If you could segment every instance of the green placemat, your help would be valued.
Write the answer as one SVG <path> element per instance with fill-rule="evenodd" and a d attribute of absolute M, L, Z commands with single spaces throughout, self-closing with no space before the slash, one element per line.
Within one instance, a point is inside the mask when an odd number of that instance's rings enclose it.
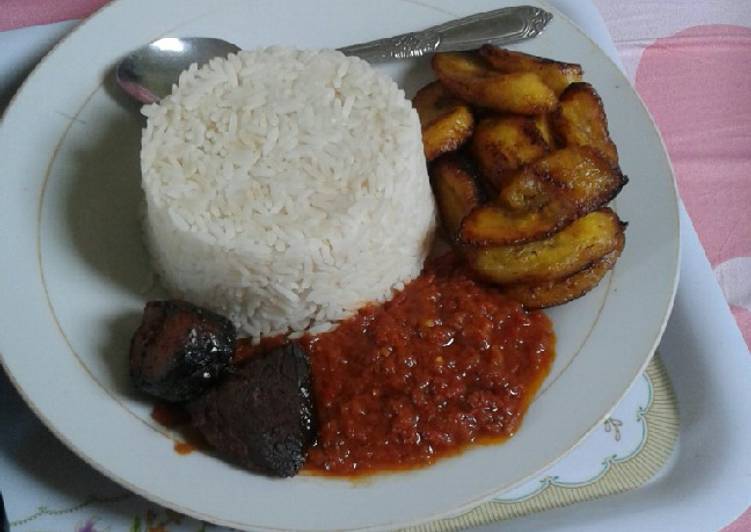
<path fill-rule="evenodd" d="M 651 396 L 646 406 L 638 410 L 644 429 L 644 436 L 637 450 L 624 459 L 612 458 L 606 461 L 604 472 L 591 481 L 573 486 L 560 485 L 550 478 L 533 496 L 512 502 L 492 500 L 456 517 L 437 521 L 403 530 L 419 532 L 453 531 L 522 516 L 537 512 L 569 505 L 627 491 L 641 486 L 649 480 L 660 470 L 672 453 L 679 430 L 679 418 L 677 401 L 663 363 L 657 353 L 644 372 L 651 388 Z"/>

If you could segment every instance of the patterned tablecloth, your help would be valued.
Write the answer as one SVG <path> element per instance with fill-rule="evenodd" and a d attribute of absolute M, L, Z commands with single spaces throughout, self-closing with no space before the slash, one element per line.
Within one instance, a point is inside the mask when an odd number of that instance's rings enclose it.
<path fill-rule="evenodd" d="M 628 75 L 648 106 L 662 132 L 676 172 L 680 193 L 723 291 L 747 343 L 751 340 L 751 208 L 751 147 L 751 4 L 746 0 L 707 0 L 695 3 L 684 0 L 594 0 L 611 33 Z M 0 0 L 0 31 L 85 16 L 107 0 Z M 726 528 L 725 532 L 751 531 L 751 514 L 750 510 Z M 63 474 L 56 482 L 66 482 Z"/>
<path fill-rule="evenodd" d="M 751 345 L 751 192 L 751 23 L 751 4 L 744 0 L 716 0 L 689 2 L 677 0 L 649 1 L 594 0 L 608 26 L 629 77 L 644 100 L 662 132 L 678 181 L 679 191 L 722 289 L 747 343 Z M 751 531 L 751 508 L 750 508 L 724 532 Z"/>

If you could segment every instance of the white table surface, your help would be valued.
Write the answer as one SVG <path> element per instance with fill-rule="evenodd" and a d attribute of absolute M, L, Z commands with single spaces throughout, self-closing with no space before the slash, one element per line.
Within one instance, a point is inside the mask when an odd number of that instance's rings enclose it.
<path fill-rule="evenodd" d="M 681 417 L 681 430 L 678 446 L 670 462 L 648 486 L 624 494 L 536 514 L 500 524 L 482 527 L 476 530 L 530 531 L 541 530 L 572 531 L 631 531 L 635 530 L 688 531 L 718 530 L 730 523 L 751 505 L 751 390 L 751 356 L 726 304 L 688 216 L 681 210 L 682 267 L 680 284 L 674 310 L 660 348 L 678 398 Z M 0 32 L 0 110 L 6 105 L 16 86 L 45 52 L 74 26 L 75 21 Z M 552 0 L 552 4 L 566 13 L 594 39 L 619 64 L 617 52 L 600 15 L 589 0 Z"/>

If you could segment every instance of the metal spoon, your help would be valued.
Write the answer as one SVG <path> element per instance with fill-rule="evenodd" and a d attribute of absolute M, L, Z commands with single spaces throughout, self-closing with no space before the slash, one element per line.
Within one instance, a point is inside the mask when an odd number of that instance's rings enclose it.
<path fill-rule="evenodd" d="M 452 21 L 420 31 L 338 49 L 347 55 L 355 55 L 371 62 L 385 61 L 419 57 L 433 52 L 458 51 L 474 49 L 483 44 L 503 45 L 535 37 L 540 34 L 552 18 L 552 14 L 540 8 L 529 6 L 515 6 L 477 14 Z M 142 103 L 153 103 L 170 94 L 181 72 L 194 63 L 201 65 L 216 57 L 225 57 L 229 54 L 241 51 L 239 47 L 229 42 L 213 38 L 184 38 L 166 37 L 138 49 L 127 56 L 117 65 L 115 73 L 117 82 L 128 95 Z"/>

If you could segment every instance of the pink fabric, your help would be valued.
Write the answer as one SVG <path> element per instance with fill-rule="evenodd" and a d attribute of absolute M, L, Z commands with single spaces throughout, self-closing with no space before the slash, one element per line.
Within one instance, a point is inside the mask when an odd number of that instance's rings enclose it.
<path fill-rule="evenodd" d="M 657 2 L 647 1 L 594 0 L 603 15 L 626 67 L 661 130 L 674 166 L 680 192 L 718 279 L 747 343 L 751 346 L 751 209 L 751 127 L 751 70 L 751 12 L 747 3 L 734 0 L 708 0 L 691 4 L 690 9 L 685 3 L 668 0 Z M 735 521 L 724 528 L 723 532 L 751 532 L 751 507 Z"/>
<path fill-rule="evenodd" d="M 708 25 L 689 28 L 668 37 L 657 39 L 643 51 L 636 75 L 636 86 L 650 109 L 663 134 L 673 163 L 682 197 L 695 225 L 707 254 L 740 325 L 747 325 L 751 308 L 751 209 L 751 127 L 751 70 L 747 67 L 751 62 L 751 28 L 726 25 Z M 742 331 L 747 341 L 751 340 L 751 328 L 745 326 Z"/>
<path fill-rule="evenodd" d="M 40 24 L 45 24 L 70 19 L 84 18 L 109 1 L 107 0 L 0 0 L 0 31 Z"/>

